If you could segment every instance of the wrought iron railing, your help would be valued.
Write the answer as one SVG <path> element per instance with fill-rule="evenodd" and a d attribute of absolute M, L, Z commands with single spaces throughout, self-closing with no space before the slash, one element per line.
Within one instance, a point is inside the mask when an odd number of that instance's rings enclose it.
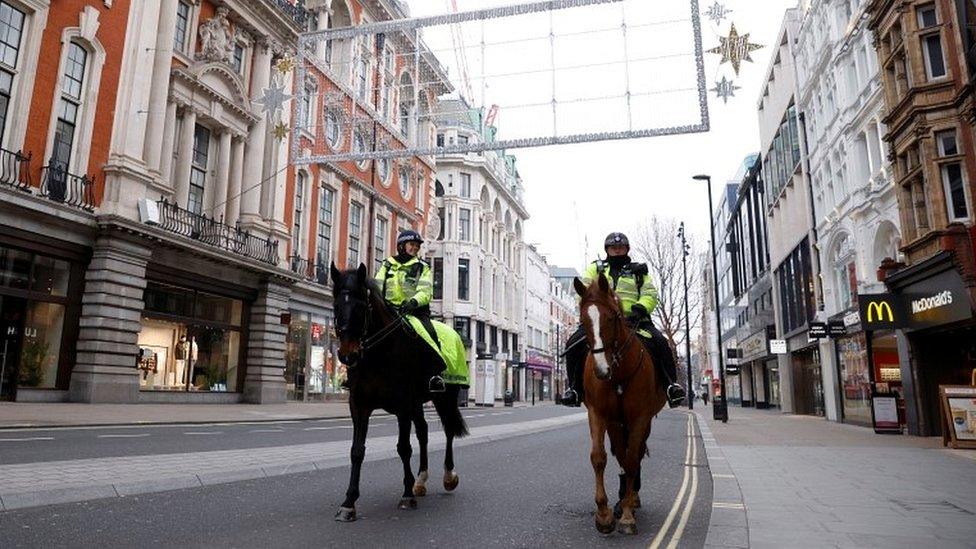
<path fill-rule="evenodd" d="M 70 173 L 65 164 L 52 159 L 48 165 L 43 167 L 40 191 L 40 195 L 56 202 L 62 203 L 89 211 L 94 211 L 95 205 L 94 180 L 87 175 L 78 175 Z"/>
<path fill-rule="evenodd" d="M 239 221 L 232 227 L 219 220 L 187 210 L 163 198 L 157 202 L 159 213 L 159 227 L 167 231 L 196 240 L 205 244 L 272 265 L 278 265 L 278 241 L 270 238 L 261 238 L 241 229 Z"/>
<path fill-rule="evenodd" d="M 29 191 L 31 186 L 29 168 L 30 154 L 25 155 L 20 152 L 15 152 L 0 148 L 0 184 L 16 188 L 23 191 Z"/>
<path fill-rule="evenodd" d="M 328 270 L 324 265 L 316 263 L 310 259 L 303 258 L 294 254 L 289 259 L 290 267 L 292 271 L 300 276 L 306 281 L 313 282 L 323 285 L 327 285 L 328 281 Z"/>
<path fill-rule="evenodd" d="M 269 0 L 274 4 L 287 16 L 293 20 L 299 26 L 305 31 L 308 20 L 310 16 L 310 12 L 305 8 L 306 0 L 295 0 L 294 2 L 287 0 Z"/>

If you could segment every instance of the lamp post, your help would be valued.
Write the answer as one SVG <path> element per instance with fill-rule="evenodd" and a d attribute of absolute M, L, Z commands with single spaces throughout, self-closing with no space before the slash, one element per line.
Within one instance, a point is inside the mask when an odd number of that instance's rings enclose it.
<path fill-rule="evenodd" d="M 706 181 L 707 185 L 709 208 L 710 233 L 711 237 L 710 242 L 713 276 L 713 282 L 718 350 L 718 365 L 720 384 L 720 391 L 721 403 L 717 402 L 713 396 L 713 418 L 727 424 L 728 418 L 725 378 L 722 353 L 722 330 L 718 281 L 717 258 L 715 250 L 715 240 L 714 213 L 712 197 L 711 180 L 710 175 L 694 175 L 693 179 L 699 181 Z"/>
<path fill-rule="evenodd" d="M 688 397 L 688 406 L 689 410 L 693 410 L 694 406 L 694 395 L 692 379 L 692 372 L 690 358 L 690 322 L 689 315 L 688 286 L 686 258 L 689 254 L 690 247 L 687 243 L 684 222 L 681 222 L 678 233 L 680 239 L 682 244 L 682 257 L 684 292 L 684 304 L 686 340 L 686 363 L 687 375 Z"/>

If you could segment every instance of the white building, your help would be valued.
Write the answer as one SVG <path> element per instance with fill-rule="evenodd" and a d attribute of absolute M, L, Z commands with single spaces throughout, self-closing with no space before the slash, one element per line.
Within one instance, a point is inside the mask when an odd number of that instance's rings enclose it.
<path fill-rule="evenodd" d="M 549 296 L 550 316 L 550 340 L 549 350 L 555 361 L 555 369 L 553 374 L 554 394 L 558 396 L 565 392 L 566 384 L 565 361 L 562 356 L 567 338 L 574 332 L 579 322 L 579 314 L 576 294 L 572 286 L 572 279 L 580 276 L 576 269 L 556 267 L 549 267 L 550 279 L 550 292 Z"/>
<path fill-rule="evenodd" d="M 439 221 L 428 224 L 428 250 L 435 277 L 435 293 L 432 310 L 455 328 L 470 345 L 468 361 L 472 366 L 472 386 L 469 397 L 480 403 L 503 397 L 505 390 L 513 386 L 520 354 L 520 342 L 524 341 L 525 299 L 525 246 L 522 240 L 523 225 L 528 216 L 522 197 L 522 183 L 517 170 L 515 157 L 495 152 L 444 155 L 438 159 L 435 198 Z M 475 142 L 493 137 L 496 128 L 483 125 L 483 112 L 456 99 L 440 101 L 436 118 L 438 143 L 450 144 Z M 494 379 L 492 398 L 485 389 L 484 378 Z"/>
<path fill-rule="evenodd" d="M 884 102 L 876 56 L 865 16 L 866 0 L 812 0 L 804 15 L 797 34 L 796 55 L 799 90 L 798 107 L 804 115 L 822 280 L 825 319 L 847 324 L 847 337 L 820 340 L 820 355 L 824 372 L 840 372 L 838 398 L 828 398 L 827 417 L 867 425 L 871 424 L 868 352 L 869 339 L 861 329 L 857 312 L 857 293 L 884 293 L 884 285 L 877 280 L 876 271 L 884 258 L 897 258 L 900 239 L 897 199 L 891 174 L 885 166 L 885 146 L 881 138 L 886 130 L 882 122 Z"/>
<path fill-rule="evenodd" d="M 532 244 L 526 248 L 525 296 L 525 354 L 523 363 L 525 367 L 521 369 L 521 379 L 517 379 L 519 385 L 511 388 L 518 399 L 535 401 L 553 399 L 553 384 L 554 356 L 551 349 L 551 315 L 550 304 L 551 278 L 547 261 Z"/>
<path fill-rule="evenodd" d="M 777 339 L 787 339 L 788 353 L 779 356 L 779 375 L 782 392 L 781 403 L 783 412 L 821 415 L 832 406 L 824 400 L 833 398 L 833 391 L 825 391 L 824 386 L 830 382 L 831 372 L 821 368 L 819 346 L 808 338 L 809 325 L 816 317 L 820 301 L 819 267 L 816 255 L 816 233 L 813 226 L 810 187 L 804 164 L 805 158 L 802 123 L 797 107 L 798 85 L 794 60 L 794 52 L 802 14 L 797 8 L 786 11 L 776 42 L 758 104 L 758 113 L 764 186 L 768 215 L 770 265 L 773 270 L 774 306 Z"/>

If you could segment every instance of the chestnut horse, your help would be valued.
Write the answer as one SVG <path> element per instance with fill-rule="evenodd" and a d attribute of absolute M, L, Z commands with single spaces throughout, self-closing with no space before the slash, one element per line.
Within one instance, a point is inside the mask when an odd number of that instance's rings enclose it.
<path fill-rule="evenodd" d="M 580 296 L 580 316 L 590 350 L 586 360 L 584 372 L 584 391 L 592 445 L 590 457 L 595 475 L 596 529 L 602 533 L 611 533 L 616 526 L 619 532 L 632 535 L 638 533 L 633 509 L 639 506 L 638 491 L 641 461 L 647 450 L 646 442 L 650 433 L 652 419 L 666 404 L 665 392 L 660 386 L 654 364 L 640 339 L 627 323 L 619 300 L 602 274 L 587 287 L 577 277 L 574 281 L 575 290 Z M 604 473 L 607 462 L 605 438 L 609 432 L 612 453 L 623 471 L 623 479 L 620 520 L 617 525 L 613 510 L 609 507 L 604 481 Z"/>

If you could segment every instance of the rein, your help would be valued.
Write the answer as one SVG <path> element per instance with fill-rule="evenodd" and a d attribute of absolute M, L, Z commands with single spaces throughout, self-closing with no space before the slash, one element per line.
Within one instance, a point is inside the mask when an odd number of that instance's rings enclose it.
<path fill-rule="evenodd" d="M 361 352 L 365 354 L 369 349 L 379 344 L 397 330 L 403 322 L 405 314 L 398 312 L 390 323 L 371 336 L 362 338 L 360 345 Z M 372 289 L 367 286 L 367 297 L 364 301 L 367 309 L 366 315 L 364 316 L 363 329 L 364 335 L 369 329 L 369 321 L 372 315 L 373 306 L 371 301 Z"/>
<path fill-rule="evenodd" d="M 618 309 L 613 316 L 614 320 L 623 322 L 629 334 L 622 345 L 616 345 L 615 348 L 608 353 L 607 351 L 608 345 L 604 344 L 604 347 L 593 349 L 589 352 L 594 355 L 603 354 L 608 354 L 608 362 L 611 366 L 611 378 L 614 371 L 619 370 L 622 355 L 635 337 L 638 329 L 632 329 L 623 321 L 621 313 Z M 643 345 L 639 345 L 640 355 L 637 360 L 639 366 L 643 366 L 643 355 L 645 350 Z"/>

